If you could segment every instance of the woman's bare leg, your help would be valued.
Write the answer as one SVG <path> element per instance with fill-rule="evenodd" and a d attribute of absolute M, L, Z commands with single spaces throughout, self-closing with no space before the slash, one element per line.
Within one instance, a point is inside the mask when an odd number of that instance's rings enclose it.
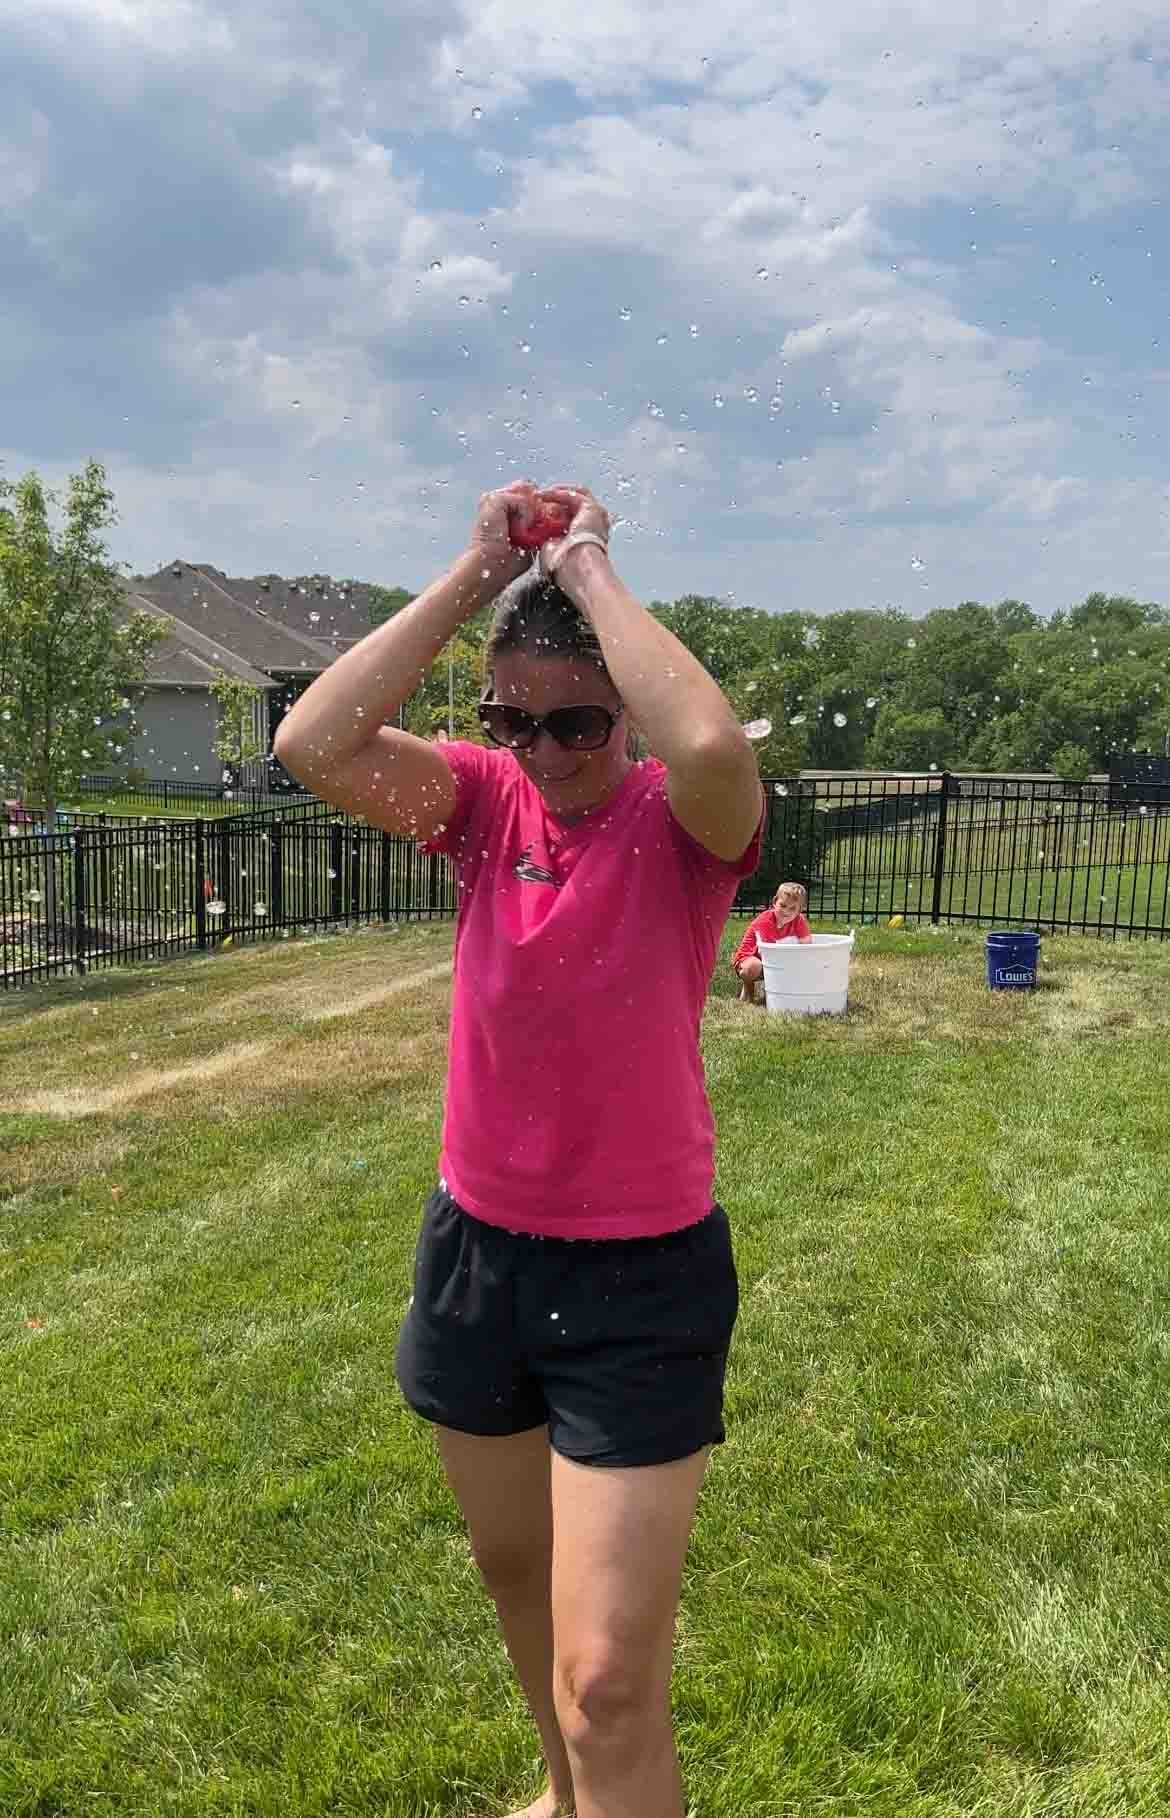
<path fill-rule="evenodd" d="M 553 1677 L 551 1456 L 546 1425 L 505 1438 L 472 1436 L 440 1426 L 435 1430 L 445 1473 L 466 1521 L 474 1557 L 494 1603 L 508 1651 L 540 1735 L 551 1784 L 536 1802 L 511 1814 L 509 1818 L 566 1818 L 574 1812 L 572 1775 L 554 1704 Z"/>

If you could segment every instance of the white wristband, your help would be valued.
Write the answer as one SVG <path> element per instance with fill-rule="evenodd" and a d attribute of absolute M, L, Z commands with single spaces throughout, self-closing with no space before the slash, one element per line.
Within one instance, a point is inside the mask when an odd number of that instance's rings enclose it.
<path fill-rule="evenodd" d="M 586 531 L 572 533 L 565 538 L 558 548 L 554 565 L 550 568 L 545 557 L 545 544 L 538 550 L 537 561 L 540 574 L 545 579 L 552 578 L 568 551 L 577 545 L 593 544 L 608 552 L 608 541 L 597 533 Z"/>

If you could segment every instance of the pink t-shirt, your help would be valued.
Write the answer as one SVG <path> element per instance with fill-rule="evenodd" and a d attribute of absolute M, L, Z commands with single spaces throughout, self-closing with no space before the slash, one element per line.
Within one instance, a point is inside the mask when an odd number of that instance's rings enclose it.
<path fill-rule="evenodd" d="M 457 783 L 453 820 L 429 847 L 452 856 L 460 888 L 441 1171 L 452 1197 L 479 1219 L 516 1231 L 576 1238 L 656 1236 L 699 1221 L 712 1206 L 714 1130 L 699 1049 L 700 1020 L 722 933 L 738 884 L 758 864 L 759 831 L 741 861 L 725 862 L 712 855 L 681 827 L 668 804 L 665 767 L 654 758 L 631 766 L 610 801 L 575 824 L 557 820 L 511 753 L 457 741 L 441 746 Z"/>

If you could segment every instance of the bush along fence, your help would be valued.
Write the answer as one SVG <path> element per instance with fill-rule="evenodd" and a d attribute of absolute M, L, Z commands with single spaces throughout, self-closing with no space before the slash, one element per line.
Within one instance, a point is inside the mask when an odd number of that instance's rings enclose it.
<path fill-rule="evenodd" d="M 1101 785 L 940 774 L 923 777 L 770 778 L 760 867 L 737 893 L 736 912 L 752 914 L 769 904 L 778 882 L 792 878 L 807 885 L 813 921 L 865 926 L 899 915 L 927 923 L 961 922 L 1160 937 L 1170 933 L 1170 799 L 1155 785 L 1139 800 L 1135 782 L 1119 802 Z M 307 798 L 228 817 L 182 820 L 88 816 L 52 833 L 28 821 L 0 841 L 0 984 L 11 986 L 159 956 L 333 926 L 453 917 L 457 906 L 456 877 L 447 861 Z"/>

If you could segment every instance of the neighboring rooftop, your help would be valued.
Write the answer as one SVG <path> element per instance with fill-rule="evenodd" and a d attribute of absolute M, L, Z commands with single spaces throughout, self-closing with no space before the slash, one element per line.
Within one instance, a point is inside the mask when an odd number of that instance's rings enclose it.
<path fill-rule="evenodd" d="M 213 639 L 175 619 L 148 596 L 127 589 L 125 600 L 127 613 L 134 610 L 145 612 L 163 621 L 168 627 L 168 635 L 152 651 L 147 667 L 147 679 L 157 687 L 209 688 L 216 672 L 221 671 L 260 690 L 271 690 L 279 685 L 270 675 L 255 667 Z"/>
<path fill-rule="evenodd" d="M 136 576 L 126 583 L 127 590 L 268 676 L 282 677 L 320 673 L 335 657 L 361 640 L 370 631 L 370 587 L 362 583 L 337 582 L 328 576 L 230 578 L 208 564 L 193 564 L 176 560 L 149 576 Z"/>

